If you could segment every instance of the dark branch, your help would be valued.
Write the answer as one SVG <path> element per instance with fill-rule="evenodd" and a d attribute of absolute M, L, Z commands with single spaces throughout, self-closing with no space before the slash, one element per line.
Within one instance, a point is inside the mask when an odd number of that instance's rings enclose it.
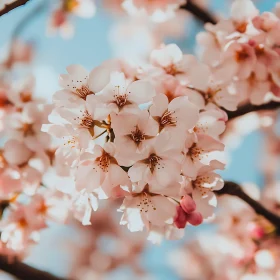
<path fill-rule="evenodd" d="M 231 120 L 235 118 L 239 117 L 251 112 L 261 111 L 268 110 L 273 110 L 279 108 L 280 108 L 280 102 L 274 102 L 274 101 L 269 103 L 257 106 L 258 105 L 253 105 L 249 103 L 241 106 L 235 111 L 226 111 L 228 115 L 228 119 Z"/>
<path fill-rule="evenodd" d="M 67 279 L 60 278 L 53 275 L 44 271 L 39 270 L 18 261 L 8 261 L 8 258 L 5 256 L 0 256 L 0 270 L 4 271 L 10 274 L 21 280 L 65 280 Z"/>
<path fill-rule="evenodd" d="M 16 8 L 21 6 L 27 3 L 30 0 L 17 0 L 15 1 L 10 4 L 6 4 L 4 8 L 1 10 L 0 11 L 0 16 L 1 16 L 11 11 Z"/>
<path fill-rule="evenodd" d="M 194 0 L 187 0 L 187 3 L 181 6 L 181 9 L 183 9 L 188 11 L 201 21 L 204 23 L 208 23 L 216 24 L 217 22 L 217 21 L 213 15 L 207 11 L 203 9 L 196 4 L 195 5 Z"/>
<path fill-rule="evenodd" d="M 253 208 L 256 213 L 263 216 L 275 226 L 278 232 L 280 232 L 280 217 L 271 212 L 264 207 L 258 202 L 253 199 L 242 190 L 241 186 L 236 183 L 228 181 L 226 181 L 224 187 L 220 190 L 214 192 L 218 194 L 222 195 L 226 194 L 236 196 L 238 197 L 247 203 Z"/>

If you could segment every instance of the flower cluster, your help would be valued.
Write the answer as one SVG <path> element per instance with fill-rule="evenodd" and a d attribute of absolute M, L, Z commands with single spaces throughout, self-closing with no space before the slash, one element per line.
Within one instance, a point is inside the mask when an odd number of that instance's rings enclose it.
<path fill-rule="evenodd" d="M 258 105 L 273 100 L 279 101 L 279 65 L 280 57 L 278 36 L 280 25 L 280 20 L 274 13 L 268 12 L 260 14 L 254 5 L 251 0 L 235 0 L 231 9 L 231 18 L 219 21 L 216 25 L 206 24 L 206 31 L 197 35 L 198 42 L 202 49 L 202 60 L 211 67 L 215 77 L 222 83 L 230 83 L 231 87 L 239 94 L 239 101 L 242 102 L 249 99 L 251 103 Z"/>
<path fill-rule="evenodd" d="M 226 114 L 219 106 L 235 108 L 235 101 L 227 90 L 219 90 L 219 83 L 215 83 L 210 77 L 201 84 L 195 76 L 198 71 L 204 71 L 205 75 L 211 75 L 207 66 L 200 63 L 192 56 L 185 56 L 176 45 L 166 45 L 152 52 L 149 65 L 133 68 L 124 62 L 108 61 L 89 72 L 79 65 L 72 65 L 67 68 L 68 73 L 60 76 L 60 85 L 64 88 L 53 95 L 55 107 L 49 117 L 50 124 L 43 125 L 42 130 L 58 138 L 63 142 L 56 151 L 57 173 L 61 176 L 70 176 L 75 180 L 74 205 L 84 209 L 83 224 L 90 224 L 90 212 L 97 209 L 99 199 L 122 197 L 123 203 L 119 210 L 123 213 L 121 224 L 126 225 L 132 231 L 142 231 L 145 227 L 150 233 L 149 239 L 157 242 L 164 236 L 171 238 L 182 234 L 177 228 L 184 228 L 187 222 L 194 225 L 200 224 L 204 218 L 212 216 L 217 201 L 213 191 L 221 189 L 224 185 L 221 177 L 213 171 L 223 169 L 224 165 L 218 160 L 218 153 L 224 149 L 224 145 L 219 141 L 219 136 L 225 129 Z"/>
<path fill-rule="evenodd" d="M 5 136 L 4 146 L 0 150 L 0 206 L 1 220 L 0 224 L 1 238 L 1 246 L 12 253 L 23 254 L 27 246 L 37 241 L 39 237 L 38 232 L 47 226 L 46 221 L 50 218 L 61 221 L 65 219 L 67 212 L 67 208 L 65 203 L 63 203 L 63 195 L 57 192 L 53 189 L 43 188 L 42 184 L 44 176 L 54 160 L 54 146 L 53 148 L 51 137 L 40 131 L 42 124 L 47 121 L 47 117 L 51 110 L 51 106 L 46 104 L 41 100 L 33 96 L 34 80 L 32 77 L 14 84 L 12 87 L 5 89 L 5 96 L 9 109 L 9 113 L 4 116 L 2 120 L 2 132 Z"/>

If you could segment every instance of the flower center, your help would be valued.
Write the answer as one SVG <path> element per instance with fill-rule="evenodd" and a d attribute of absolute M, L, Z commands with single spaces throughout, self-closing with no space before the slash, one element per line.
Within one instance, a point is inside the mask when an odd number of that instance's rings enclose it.
<path fill-rule="evenodd" d="M 23 135 L 24 137 L 31 136 L 35 135 L 35 130 L 34 132 L 33 124 L 27 123 L 23 123 L 21 128 L 20 129 L 23 133 Z"/>
<path fill-rule="evenodd" d="M 138 145 L 143 141 L 145 140 L 145 136 L 143 132 L 140 130 L 138 126 L 136 126 L 135 130 L 130 132 L 132 133 L 129 135 L 132 140 L 137 144 L 135 145 Z"/>
<path fill-rule="evenodd" d="M 177 117 L 173 117 L 172 114 L 176 112 L 174 111 L 172 112 L 167 110 L 162 116 L 159 122 L 161 127 L 163 127 L 168 125 L 172 126 L 176 126 L 177 121 Z"/>
<path fill-rule="evenodd" d="M 20 94 L 20 98 L 23 103 L 26 103 L 32 101 L 32 93 L 30 92 L 21 92 Z"/>
<path fill-rule="evenodd" d="M 189 155 L 193 161 L 198 158 L 199 160 L 200 158 L 200 156 L 203 151 L 203 149 L 198 148 L 196 144 L 194 143 L 189 149 L 187 153 L 188 157 Z"/>
<path fill-rule="evenodd" d="M 78 140 L 75 136 L 71 136 L 73 137 L 62 137 L 67 139 L 65 143 L 62 145 L 66 146 L 67 146 L 67 145 L 71 147 L 69 148 L 75 148 L 77 146 Z"/>
<path fill-rule="evenodd" d="M 108 169 L 110 165 L 111 161 L 111 157 L 108 153 L 104 152 L 103 153 L 100 157 L 99 156 L 96 160 L 98 167 L 104 172 L 108 172 Z"/>
<path fill-rule="evenodd" d="M 94 121 L 92 117 L 88 112 L 86 109 L 82 115 L 82 117 L 78 117 L 73 120 L 78 120 L 79 122 L 80 127 L 89 129 L 94 127 Z"/>
<path fill-rule="evenodd" d="M 177 74 L 179 74 L 179 72 L 176 66 L 177 65 L 172 64 L 170 65 L 165 67 L 164 69 L 167 74 L 174 76 Z"/>
<path fill-rule="evenodd" d="M 238 62 L 242 62 L 249 58 L 249 55 L 247 51 L 243 49 L 241 50 L 236 52 L 236 61 Z"/>
<path fill-rule="evenodd" d="M 18 220 L 18 225 L 20 228 L 24 228 L 28 226 L 27 220 L 24 218 L 22 218 Z"/>
<path fill-rule="evenodd" d="M 3 93 L 3 96 L 1 90 L 0 92 L 0 108 L 5 108 L 10 105 L 12 105 L 12 104 L 9 100 Z"/>
<path fill-rule="evenodd" d="M 157 168 L 159 169 L 160 167 L 160 162 L 162 158 L 161 158 L 155 154 L 151 154 L 147 160 L 146 159 L 146 163 L 147 163 L 149 167 L 151 172 L 153 173 L 156 167 Z"/>
<path fill-rule="evenodd" d="M 150 196 L 145 192 L 144 192 L 142 193 L 141 194 L 141 199 L 139 203 L 138 205 L 137 203 L 137 207 L 140 208 L 140 212 L 142 213 L 143 212 L 147 213 L 150 210 L 154 210 L 155 212 L 156 208 L 153 204 Z"/>
<path fill-rule="evenodd" d="M 194 181 L 193 182 L 193 187 L 197 189 L 201 194 L 203 196 L 207 194 L 212 191 L 213 191 L 213 188 L 209 186 L 209 187 L 203 185 L 211 184 L 210 183 L 210 177 L 208 176 L 200 176 Z"/>
<path fill-rule="evenodd" d="M 127 101 L 127 94 L 121 95 L 116 95 L 118 94 L 114 95 L 115 101 L 115 102 L 119 108 L 121 108 L 126 105 Z"/>
<path fill-rule="evenodd" d="M 85 100 L 86 100 L 87 96 L 95 93 L 91 91 L 88 86 L 84 85 L 82 85 L 81 88 L 77 88 L 76 91 L 76 95 Z"/>

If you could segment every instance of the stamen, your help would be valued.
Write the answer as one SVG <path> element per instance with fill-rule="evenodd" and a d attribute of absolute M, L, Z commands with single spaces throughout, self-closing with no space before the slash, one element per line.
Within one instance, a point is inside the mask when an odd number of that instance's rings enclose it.
<path fill-rule="evenodd" d="M 78 117 L 73 120 L 77 120 L 79 121 L 79 125 L 83 128 L 85 128 L 89 129 L 93 128 L 95 123 L 94 122 L 93 118 L 92 117 L 87 110 L 83 112 L 82 117 Z"/>
<path fill-rule="evenodd" d="M 129 135 L 131 139 L 135 142 L 137 146 L 143 141 L 145 140 L 145 136 L 143 132 L 140 130 L 138 126 L 136 126 L 135 130 L 130 132 L 132 133 Z"/>
<path fill-rule="evenodd" d="M 162 116 L 159 122 L 162 127 L 169 125 L 172 126 L 176 126 L 177 121 L 177 117 L 174 117 L 171 115 L 175 113 L 175 111 L 172 112 L 167 110 Z"/>
<path fill-rule="evenodd" d="M 148 166 L 149 166 L 151 173 L 153 173 L 155 169 L 155 168 L 160 169 L 160 168 L 164 168 L 165 167 L 160 165 L 162 164 L 159 162 L 163 159 L 161 158 L 155 154 L 151 154 L 147 160 L 145 161 Z"/>
<path fill-rule="evenodd" d="M 111 157 L 108 153 L 107 154 L 104 150 L 103 153 L 100 157 L 96 158 L 96 161 L 99 168 L 102 169 L 103 172 L 108 172 L 108 169 L 110 165 L 111 161 Z"/>
<path fill-rule="evenodd" d="M 77 96 L 78 96 L 83 99 L 86 100 L 87 96 L 95 93 L 91 91 L 88 86 L 84 85 L 82 85 L 81 88 L 77 88 L 76 91 Z"/>

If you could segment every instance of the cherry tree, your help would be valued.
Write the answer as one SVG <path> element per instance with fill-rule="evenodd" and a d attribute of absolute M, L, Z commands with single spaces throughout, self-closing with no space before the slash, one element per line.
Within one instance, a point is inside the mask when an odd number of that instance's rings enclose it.
<path fill-rule="evenodd" d="M 280 106 L 280 6 L 276 4 L 275 11 L 261 13 L 251 0 L 235 0 L 227 5 L 230 13 L 227 19 L 208 12 L 206 1 L 182 0 L 109 0 L 102 3 L 108 12 L 127 16 L 126 26 L 120 25 L 115 31 L 122 38 L 131 30 L 147 39 L 139 50 L 116 41 L 116 50 L 133 48 L 126 55 L 105 61 L 90 70 L 79 64 L 69 65 L 59 79 L 60 90 L 54 92 L 51 104 L 36 95 L 34 76 L 22 74 L 16 78 L 13 71 L 18 67 L 29 67 L 35 51 L 33 45 L 17 40 L 22 27 L 45 7 L 43 2 L 22 21 L 13 34 L 8 53 L 0 66 L 0 128 L 4 139 L 0 154 L 0 269 L 20 279 L 62 279 L 46 272 L 30 267 L 22 262 L 28 255 L 31 247 L 38 243 L 43 230 L 50 227 L 49 221 L 72 224 L 84 238 L 85 244 L 78 245 L 81 256 L 70 273 L 69 279 L 105 279 L 105 274 L 125 264 L 131 266 L 138 279 L 152 279 L 139 265 L 139 257 L 145 248 L 146 240 L 158 245 L 164 240 L 184 239 L 190 226 L 196 226 L 199 233 L 202 224 L 216 224 L 216 230 L 210 234 L 198 236 L 170 254 L 170 264 L 182 278 L 207 279 L 278 279 L 280 275 L 279 234 L 280 228 L 278 167 L 279 143 L 277 111 Z M 228 165 L 224 151 L 254 130 L 262 130 L 265 140 L 264 147 L 266 156 L 261 167 L 265 179 L 262 188 L 223 179 L 222 172 Z M 80 31 L 75 28 L 75 17 L 92 18 L 98 11 L 98 5 L 91 0 L 60 0 L 51 9 L 45 32 L 49 35 L 59 34 L 65 39 Z M 197 45 L 195 54 L 187 54 L 175 43 L 162 43 L 166 36 L 183 36 L 181 23 L 193 17 L 204 24 L 204 29 L 196 35 Z M 0 16 L 12 16 L 13 10 L 30 1 L 0 1 Z M 103 235 L 109 236 L 118 249 L 111 254 L 104 253 L 98 245 Z"/>

